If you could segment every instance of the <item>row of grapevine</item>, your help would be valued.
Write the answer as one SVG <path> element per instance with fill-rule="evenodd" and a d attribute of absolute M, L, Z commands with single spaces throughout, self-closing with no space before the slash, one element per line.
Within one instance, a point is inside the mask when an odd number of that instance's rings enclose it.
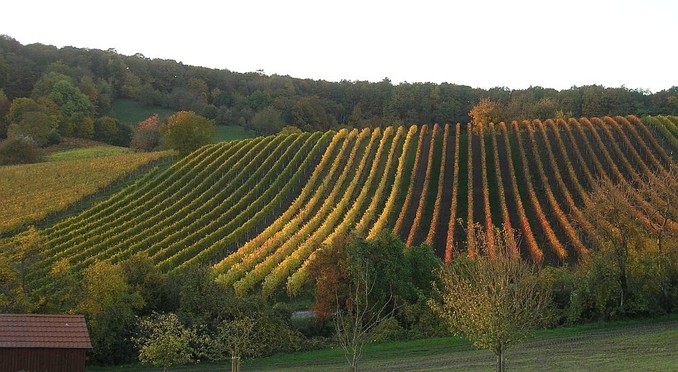
<path fill-rule="evenodd" d="M 249 169 L 242 173 L 249 172 L 248 178 L 241 178 L 242 183 L 234 189 L 220 186 L 208 189 L 190 203 L 186 203 L 183 207 L 175 212 L 162 226 L 153 228 L 146 233 L 144 237 L 129 243 L 127 249 L 113 253 L 112 262 L 124 259 L 139 251 L 144 251 L 156 262 L 162 261 L 174 253 L 180 246 L 182 251 L 186 251 L 196 237 L 204 238 L 213 233 L 215 229 L 225 227 L 228 231 L 245 222 L 234 219 L 235 215 L 248 209 L 249 203 L 243 203 L 250 192 L 256 189 L 260 195 L 268 186 L 272 178 L 282 173 L 283 159 L 291 153 L 304 154 L 308 149 L 302 151 L 301 143 L 309 144 L 306 138 L 299 136 L 286 138 L 266 158 L 255 170 Z M 107 259 L 112 255 L 108 252 L 99 257 Z M 287 171 L 291 170 L 288 163 Z M 221 185 L 220 181 L 214 185 Z"/>
<path fill-rule="evenodd" d="M 556 156 L 553 151 L 550 140 L 547 133 L 546 125 L 550 125 L 558 137 L 559 135 L 553 121 L 550 118 L 545 124 L 538 120 L 535 121 L 542 136 L 547 152 L 550 167 L 562 195 L 565 199 L 568 207 L 570 211 L 574 216 L 577 225 L 581 227 L 590 236 L 597 242 L 602 241 L 594 227 L 576 203 L 561 173 Z M 571 166 L 567 153 L 564 149 L 562 140 L 559 136 L 556 141 L 558 142 L 561 150 L 561 158 L 570 173 L 571 183 L 577 183 L 574 187 L 579 191 L 583 192 L 583 197 L 588 197 L 579 183 L 576 177 L 571 177 L 575 174 Z M 578 246 L 580 255 L 585 254 L 586 251 L 582 249 L 583 245 L 580 239 L 578 244 L 582 244 L 582 246 Z M 544 171 L 544 167 L 540 163 L 540 173 Z M 573 235 L 572 230 L 567 235 Z"/>
<path fill-rule="evenodd" d="M 497 139 L 497 135 L 494 124 L 490 122 L 489 126 L 492 144 L 493 159 L 495 166 L 495 176 L 497 180 L 498 195 L 502 217 L 501 219 L 503 224 L 507 239 L 507 242 L 509 251 L 513 257 L 519 257 L 519 252 L 513 227 L 510 218 L 509 211 L 507 205 L 504 187 L 504 182 L 501 170 Z"/>
<path fill-rule="evenodd" d="M 426 171 L 425 174 L 422 191 L 418 202 L 414 220 L 407 236 L 406 244 L 410 246 L 414 244 L 414 240 L 419 228 L 426 203 L 426 199 L 430 182 L 433 165 L 433 159 L 435 147 L 434 144 L 439 131 L 439 125 L 435 124 L 433 127 L 429 148 L 426 161 L 427 161 Z"/>
<path fill-rule="evenodd" d="M 480 123 L 479 127 L 480 146 L 481 168 L 483 198 L 484 210 L 484 226 L 487 232 L 493 232 L 494 227 L 490 205 L 490 196 L 488 178 L 486 153 L 485 142 L 485 136 L 484 125 Z M 494 233 L 487 233 L 487 250 L 486 254 L 491 257 L 495 257 L 495 250 Z"/>
<path fill-rule="evenodd" d="M 378 219 L 368 233 L 368 238 L 374 238 L 379 231 L 386 229 L 389 221 L 389 217 L 397 210 L 395 205 L 397 196 L 399 192 L 403 187 L 403 178 L 406 171 L 407 154 L 409 153 L 412 142 L 416 135 L 417 130 L 417 126 L 411 126 L 408 130 L 399 160 L 393 185 L 390 192 L 384 208 Z"/>
<path fill-rule="evenodd" d="M 191 162 L 184 162 L 182 166 L 176 166 L 170 171 L 177 175 L 168 179 L 176 178 L 175 188 L 160 188 L 154 193 L 150 190 L 141 197 L 123 205 L 115 211 L 116 216 L 112 218 L 99 214 L 92 215 L 88 218 L 79 216 L 69 219 L 70 224 L 63 225 L 51 234 L 46 235 L 46 250 L 43 268 L 30 274 L 38 277 L 44 277 L 44 271 L 48 270 L 49 265 L 65 257 L 73 262 L 76 255 L 83 257 L 104 248 L 126 241 L 126 237 L 133 236 L 147 227 L 149 222 L 158 222 L 162 217 L 171 216 L 174 209 L 182 205 L 175 200 L 176 191 L 183 190 L 187 193 L 200 189 L 190 180 L 203 180 L 217 169 L 217 162 L 221 157 L 219 152 L 203 157 L 204 151 L 198 151 L 201 167 L 190 167 Z M 229 167 L 237 161 L 236 155 L 242 152 L 252 152 L 245 146 L 237 146 L 241 149 L 237 152 L 221 151 L 231 155 L 225 162 Z M 259 140 L 254 142 L 252 147 L 256 148 L 265 142 Z M 197 175 L 201 176 L 185 179 L 184 175 Z M 157 195 L 165 195 L 164 199 L 158 200 Z M 193 186 L 193 190 L 186 188 L 186 184 Z M 125 194 L 130 190 L 124 190 L 119 194 Z M 165 183 L 161 183 L 155 187 L 161 187 Z M 203 168 L 209 169 L 204 172 Z M 82 214 L 88 215 L 86 211 Z"/>
<path fill-rule="evenodd" d="M 208 157 L 204 159 L 209 164 L 195 167 L 181 167 L 176 169 L 176 173 L 183 175 L 174 182 L 173 187 L 169 187 L 153 194 L 148 193 L 146 197 L 134 199 L 134 203 L 127 203 L 117 210 L 114 217 L 104 215 L 100 218 L 93 216 L 82 221 L 75 222 L 59 235 L 71 237 L 68 240 L 59 239 L 49 243 L 54 250 L 63 251 L 62 247 L 67 246 L 76 251 L 81 245 L 91 246 L 113 237 L 120 237 L 119 240 L 123 240 L 123 234 L 128 236 L 135 232 L 130 230 L 130 226 L 142 227 L 155 226 L 165 216 L 172 215 L 174 211 L 182 205 L 179 201 L 180 196 L 192 196 L 204 189 L 199 186 L 211 174 L 215 174 L 219 165 L 233 168 L 244 161 L 247 152 L 254 153 L 262 145 L 271 143 L 271 141 L 257 141 L 251 148 L 243 146 L 241 151 L 234 153 L 225 161 L 219 156 Z M 180 173 L 181 169 L 186 169 L 185 173 Z"/>
<path fill-rule="evenodd" d="M 461 125 L 457 122 L 455 130 L 455 146 L 454 163 L 452 195 L 450 210 L 450 218 L 448 226 L 447 237 L 445 243 L 445 253 L 444 260 L 446 263 L 450 263 L 453 257 L 454 245 L 454 235 L 456 220 L 457 201 L 458 191 L 459 169 L 460 145 L 460 139 Z"/>
<path fill-rule="evenodd" d="M 543 253 L 536 241 L 524 208 L 518 186 L 515 168 L 512 161 L 513 157 L 508 131 L 506 125 L 502 122 L 500 125 L 500 129 L 504 142 L 506 154 L 506 160 L 508 164 L 509 173 L 509 177 L 511 181 L 511 187 L 513 198 L 516 204 L 516 208 L 519 218 L 523 236 L 526 242 L 530 257 L 536 262 L 541 262 L 543 259 Z"/>
<path fill-rule="evenodd" d="M 436 197 L 430 226 L 425 241 L 425 243 L 433 246 L 437 227 L 437 222 L 440 217 L 440 213 L 441 207 L 445 175 L 446 161 L 446 157 L 449 139 L 450 124 L 446 124 L 444 127 L 441 162 L 440 166 L 437 189 L 436 193 L 437 197 Z"/>
<path fill-rule="evenodd" d="M 426 136 L 428 125 L 422 125 L 420 131 L 418 144 L 416 150 L 415 156 L 408 187 L 407 186 L 405 199 L 393 229 L 395 234 L 399 234 L 404 224 L 407 212 L 409 207 L 412 202 L 414 187 L 422 150 L 425 134 Z"/>
<path fill-rule="evenodd" d="M 387 162 L 385 166 L 384 176 L 382 176 L 379 182 L 377 190 L 367 210 L 356 227 L 356 231 L 363 236 L 368 230 L 368 228 L 374 219 L 381 201 L 382 201 L 384 192 L 386 191 L 387 182 L 391 179 L 391 171 L 397 155 L 397 151 L 404 148 L 404 144 L 399 143 L 405 134 L 406 127 L 398 127 L 394 141 L 390 148 Z M 396 172 L 393 176 L 393 184 L 398 184 L 398 175 L 403 172 Z M 388 199 L 383 208 L 385 212 L 388 208 Z M 398 164 L 401 164 L 400 160 L 405 157 L 401 155 Z M 397 190 L 394 186 L 393 190 Z M 373 226 L 377 226 L 376 222 Z"/>
<path fill-rule="evenodd" d="M 466 232 L 473 232 L 474 216 L 474 211 L 473 206 L 474 202 L 473 193 L 474 188 L 473 179 L 473 148 L 472 144 L 473 132 L 473 124 L 469 123 L 467 127 L 468 140 L 467 157 L 467 223 Z M 475 242 L 475 234 L 471 233 L 467 233 L 467 248 L 469 257 L 476 257 L 478 254 L 477 248 Z"/>
<path fill-rule="evenodd" d="M 535 212 L 537 221 L 542 229 L 550 246 L 560 260 L 564 260 L 569 254 L 556 235 L 552 227 L 543 210 L 540 202 L 531 180 L 532 176 L 529 169 L 528 160 L 525 149 L 525 145 L 522 139 L 521 132 L 517 122 L 513 122 L 512 125 L 515 136 L 518 144 L 517 148 L 520 156 L 523 173 L 528 194 L 532 207 Z"/>
<path fill-rule="evenodd" d="M 400 141 L 404 134 L 404 127 L 399 127 L 392 141 L 388 139 L 394 128 L 388 127 L 384 132 L 376 155 L 368 174 L 367 180 L 361 190 L 359 195 L 339 226 L 337 226 L 331 234 L 324 239 L 323 244 L 329 244 L 336 236 L 344 234 L 354 225 L 356 230 L 360 233 L 365 231 L 364 225 L 374 217 L 376 206 L 381 199 L 386 185 L 386 181 L 396 155 L 396 150 Z M 309 277 L 309 266 L 317 253 L 322 246 L 316 249 L 304 262 L 300 269 L 293 274 L 289 276 L 286 286 L 288 293 L 293 295 L 298 293 Z M 382 174 L 386 174 L 380 180 L 374 193 L 370 204 L 364 211 L 361 207 L 369 196 L 370 185 L 374 184 L 376 176 Z M 386 147 L 390 148 L 383 165 L 383 155 Z M 361 212 L 363 212 L 362 217 L 356 226 L 354 222 Z M 384 173 L 378 171 L 381 167 Z"/>

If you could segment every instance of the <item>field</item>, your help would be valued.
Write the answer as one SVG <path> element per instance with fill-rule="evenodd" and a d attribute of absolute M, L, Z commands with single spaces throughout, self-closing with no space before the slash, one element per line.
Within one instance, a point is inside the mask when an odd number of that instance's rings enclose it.
<path fill-rule="evenodd" d="M 230 126 L 216 125 L 215 136 L 212 142 L 214 143 L 226 141 L 230 141 L 246 139 L 252 138 L 256 136 L 256 134 L 243 128 L 239 126 Z"/>
<path fill-rule="evenodd" d="M 0 234 L 24 225 L 32 223 L 64 210 L 75 203 L 81 202 L 85 198 L 110 185 L 116 180 L 129 175 L 144 165 L 169 156 L 170 152 L 142 153 L 131 153 L 123 148 L 110 147 L 95 147 L 58 152 L 48 156 L 49 162 L 24 165 L 4 166 L 0 167 L 0 200 L 4 206 L 0 210 Z"/>
<path fill-rule="evenodd" d="M 487 125 L 410 126 L 281 135 L 207 145 L 161 172 L 151 173 L 107 199 L 70 218 L 61 220 L 42 230 L 47 243 L 44 267 L 30 275 L 44 291 L 50 284 L 44 274 L 55 261 L 67 258 L 78 272 L 99 259 L 117 263 L 138 252 L 145 252 L 163 272 L 176 271 L 195 263 L 212 265 L 220 282 L 232 286 L 239 295 L 258 291 L 268 297 L 284 292 L 295 297 L 308 282 L 308 266 L 319 248 L 335 236 L 352 230 L 370 237 L 385 229 L 392 230 L 410 245 L 428 244 L 447 262 L 457 255 L 493 254 L 491 245 L 487 252 L 479 252 L 463 233 L 472 222 L 489 228 L 506 224 L 523 236 L 515 252 L 530 260 L 552 264 L 573 263 L 586 254 L 597 237 L 584 212 L 592 184 L 599 178 L 631 184 L 654 171 L 662 173 L 675 161 L 675 117 L 638 118 L 631 116 Z M 655 202 L 635 194 L 635 201 L 651 213 L 641 220 L 651 227 L 663 218 L 653 206 Z M 668 221 L 669 228 L 676 229 L 676 221 Z M 62 170 L 64 176 L 75 172 Z"/>
<path fill-rule="evenodd" d="M 631 370 L 673 370 L 678 367 L 678 321 L 673 317 L 647 322 L 623 322 L 566 327 L 536 332 L 533 338 L 508 350 L 507 357 L 507 369 L 519 371 L 578 371 L 585 370 L 608 371 Z M 451 337 L 367 345 L 360 369 L 368 371 L 470 371 L 492 370 L 494 364 L 494 355 L 487 351 L 474 349 L 464 338 Z M 280 355 L 243 361 L 242 368 L 248 371 L 345 371 L 347 367 L 341 349 L 325 349 L 315 351 Z M 208 369 L 212 371 L 230 371 L 230 363 L 207 363 L 194 366 L 174 367 L 174 371 L 196 371 Z M 141 364 L 111 368 L 89 368 L 88 371 L 161 371 Z"/>
<path fill-rule="evenodd" d="M 112 102 L 112 108 L 113 116 L 123 124 L 132 126 L 154 114 L 157 113 L 162 121 L 166 120 L 170 115 L 174 113 L 174 110 L 169 109 L 158 106 L 149 105 L 130 99 L 118 99 Z"/>
<path fill-rule="evenodd" d="M 109 146 L 95 146 L 91 147 L 80 148 L 51 153 L 45 157 L 45 161 L 60 161 L 67 160 L 86 159 L 117 155 L 128 154 L 133 153 L 130 149 L 125 147 Z"/>

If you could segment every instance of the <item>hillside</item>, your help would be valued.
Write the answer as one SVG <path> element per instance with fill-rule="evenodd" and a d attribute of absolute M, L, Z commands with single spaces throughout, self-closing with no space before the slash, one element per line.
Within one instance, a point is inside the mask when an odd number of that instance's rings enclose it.
<path fill-rule="evenodd" d="M 557 264 L 576 261 L 589 250 L 596 233 L 587 229 L 587 217 L 583 212 L 592 183 L 599 177 L 630 184 L 653 170 L 663 171 L 675 160 L 678 117 L 615 117 L 552 120 L 493 125 L 429 125 L 280 135 L 204 146 L 164 171 L 151 174 L 91 208 L 42 230 L 48 246 L 42 270 L 31 273 L 31 279 L 48 289 L 50 280 L 44 275 L 55 262 L 65 259 L 78 271 L 98 260 L 117 262 L 143 251 L 164 271 L 174 271 L 195 263 L 213 265 L 220 281 L 233 286 L 238 294 L 261 291 L 268 296 L 286 289 L 291 296 L 299 292 L 308 278 L 307 266 L 319 248 L 338 234 L 354 231 L 372 237 L 384 228 L 392 230 L 411 246 L 429 242 L 446 262 L 461 254 L 492 254 L 476 251 L 471 241 L 468 251 L 461 251 L 469 222 L 486 226 L 506 224 L 521 234 L 519 253 L 526 259 Z"/>
<path fill-rule="evenodd" d="M 76 203 L 82 203 L 83 199 L 103 189 L 111 186 L 113 182 L 130 175 L 144 166 L 170 156 L 172 152 L 133 153 L 126 149 L 110 146 L 97 146 L 58 152 L 48 155 L 48 162 L 23 165 L 0 166 L 0 200 L 3 206 L 0 210 L 0 235 L 27 224 L 34 223 L 49 216 L 62 211 Z"/>

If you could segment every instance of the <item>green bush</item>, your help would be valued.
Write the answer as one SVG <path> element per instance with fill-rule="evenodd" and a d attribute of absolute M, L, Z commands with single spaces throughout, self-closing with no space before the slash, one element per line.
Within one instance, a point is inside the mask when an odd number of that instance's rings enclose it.
<path fill-rule="evenodd" d="M 0 165 L 25 164 L 39 162 L 41 157 L 38 147 L 33 140 L 28 137 L 20 136 L 10 138 L 0 142 Z"/>

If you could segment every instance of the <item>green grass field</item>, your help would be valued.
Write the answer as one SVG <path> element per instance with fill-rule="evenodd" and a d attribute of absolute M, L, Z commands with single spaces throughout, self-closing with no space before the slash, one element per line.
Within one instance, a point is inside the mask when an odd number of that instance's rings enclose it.
<path fill-rule="evenodd" d="M 514 371 L 601 371 L 678 370 L 678 315 L 674 315 L 657 320 L 592 324 L 539 331 L 525 343 L 509 348 L 506 356 L 508 369 Z M 475 349 L 467 340 L 457 337 L 449 337 L 369 345 L 364 352 L 359 369 L 367 371 L 485 371 L 494 369 L 495 357 L 488 351 Z M 242 371 L 344 371 L 348 369 L 342 350 L 334 348 L 300 353 L 284 354 L 243 361 Z M 231 366 L 228 362 L 175 367 L 173 371 L 229 371 Z M 158 371 L 162 370 L 139 365 L 104 368 L 88 368 L 89 371 Z"/>
<path fill-rule="evenodd" d="M 252 138 L 258 136 L 253 132 L 249 131 L 242 127 L 238 126 L 227 126 L 217 125 L 216 128 L 215 135 L 212 142 L 214 143 L 226 141 L 237 140 Z"/>
<path fill-rule="evenodd" d="M 46 156 L 44 160 L 51 161 L 74 160 L 77 159 L 85 159 L 116 155 L 131 153 L 133 151 L 126 147 L 110 146 L 93 146 L 95 147 L 90 147 L 68 150 L 52 153 Z"/>
<path fill-rule="evenodd" d="M 118 99 L 112 102 L 112 115 L 123 124 L 134 126 L 139 122 L 147 118 L 155 113 L 159 115 L 160 119 L 164 121 L 168 117 L 175 112 L 174 110 L 165 108 L 158 106 L 149 105 L 130 99 Z"/>

